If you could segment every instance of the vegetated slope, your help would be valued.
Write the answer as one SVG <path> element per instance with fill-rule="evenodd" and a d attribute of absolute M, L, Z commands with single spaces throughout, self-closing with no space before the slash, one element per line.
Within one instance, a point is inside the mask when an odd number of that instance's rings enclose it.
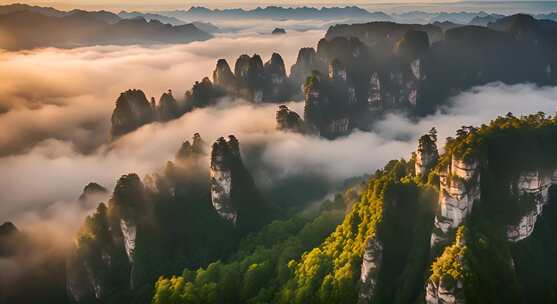
<path fill-rule="evenodd" d="M 181 277 L 161 278 L 156 285 L 154 303 L 187 303 L 225 300 L 231 303 L 413 303 L 545 303 L 553 302 L 557 283 L 553 276 L 555 269 L 555 198 L 552 185 L 557 182 L 554 173 L 557 166 L 557 121 L 541 113 L 519 118 L 508 114 L 478 128 L 462 127 L 455 138 L 449 138 L 442 155 L 430 158 L 427 153 L 437 153 L 437 149 L 425 149 L 423 144 L 436 145 L 436 132 L 431 132 L 420 139 L 420 148 L 410 161 L 395 160 L 373 175 L 341 224 L 320 244 L 293 255 L 272 254 L 255 259 L 249 254 L 243 253 L 234 260 L 214 264 L 207 269 L 185 270 Z M 250 252 L 272 248 L 280 249 L 282 245 L 267 245 Z"/>

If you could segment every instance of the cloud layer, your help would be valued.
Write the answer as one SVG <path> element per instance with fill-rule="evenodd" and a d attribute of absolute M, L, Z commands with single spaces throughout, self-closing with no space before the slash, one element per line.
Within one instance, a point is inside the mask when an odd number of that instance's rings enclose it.
<path fill-rule="evenodd" d="M 116 98 L 120 92 L 130 88 L 141 88 L 150 96 L 156 96 L 170 88 L 178 95 L 190 88 L 193 82 L 211 74 L 217 58 L 225 58 L 232 64 L 241 53 L 259 53 L 266 60 L 274 51 L 284 56 L 287 67 L 294 63 L 299 47 L 314 46 L 323 34 L 319 31 L 294 32 L 279 37 L 244 31 L 231 35 L 224 35 L 208 41 L 183 45 L 144 47 L 136 46 L 102 46 L 68 50 L 50 49 L 13 53 L 0 53 L 0 130 L 5 130 L 0 135 L 0 222 L 10 220 L 21 226 L 37 227 L 38 219 L 63 224 L 52 228 L 53 232 L 74 230 L 92 206 L 84 208 L 74 206 L 83 186 L 94 180 L 111 189 L 119 176 L 132 172 L 142 175 L 155 171 L 171 159 L 182 142 L 198 131 L 209 143 L 219 137 L 234 134 L 239 138 L 243 152 L 251 156 L 250 151 L 258 150 L 257 157 L 245 159 L 260 186 L 272 186 L 275 181 L 298 175 L 320 175 L 335 184 L 347 178 L 372 172 L 393 158 L 408 157 L 415 148 L 417 138 L 434 126 L 438 128 L 441 141 L 463 125 L 478 125 L 508 112 L 517 115 L 543 111 L 551 114 L 555 111 L 557 88 L 540 88 L 530 85 L 514 85 L 492 84 L 474 89 L 455 97 L 447 108 L 417 121 L 404 116 L 391 114 L 376 123 L 374 133 L 354 132 L 350 136 L 331 141 L 315 137 L 275 131 L 275 105 L 255 106 L 239 102 L 224 104 L 208 109 L 199 109 L 174 121 L 163 124 L 157 123 L 146 126 L 110 144 L 106 142 L 110 115 Z M 302 115 L 304 105 L 300 102 L 288 105 Z"/>
<path fill-rule="evenodd" d="M 110 115 L 116 99 L 120 92 L 133 88 L 143 89 L 147 95 L 157 98 L 170 88 L 179 96 L 192 87 L 193 82 L 211 74 L 218 58 L 226 58 L 232 66 L 240 54 L 259 53 L 265 61 L 274 52 L 278 52 L 283 56 L 288 67 L 295 62 L 299 47 L 314 46 L 323 33 L 319 31 L 291 32 L 283 36 L 262 35 L 246 32 L 220 36 L 212 40 L 181 45 L 144 47 L 138 46 L 104 46 L 62 50 L 53 48 L 24 52 L 0 52 L 0 129 L 11 131 L 0 133 L 0 156 L 23 151 L 46 139 L 57 139 L 72 142 L 81 152 L 90 152 L 107 139 Z"/>
<path fill-rule="evenodd" d="M 331 141 L 315 137 L 275 131 L 275 118 L 276 105 L 256 106 L 244 103 L 222 104 L 217 107 L 197 110 L 167 124 L 157 123 L 145 126 L 110 145 L 104 145 L 92 154 L 83 154 L 73 149 L 71 144 L 65 141 L 51 140 L 43 142 L 27 153 L 0 158 L 0 193 L 11 193 L 2 199 L 0 215 L 13 214 L 42 202 L 70 201 L 78 196 L 83 186 L 90 181 L 96 181 L 108 187 L 112 186 L 118 176 L 131 172 L 136 172 L 141 175 L 147 174 L 162 166 L 167 160 L 171 160 L 182 142 L 199 131 L 208 143 L 219 137 L 234 133 L 239 139 L 243 150 L 249 150 L 252 146 L 262 149 L 261 157 L 247 162 L 261 162 L 257 166 L 264 171 L 263 175 L 273 180 L 303 173 L 320 174 L 335 182 L 351 177 L 369 173 L 383 166 L 388 160 L 408 156 L 415 149 L 417 138 L 434 126 L 438 128 L 441 141 L 463 125 L 479 125 L 508 112 L 520 115 L 542 111 L 553 114 L 557 101 L 557 87 L 538 88 L 531 85 L 508 86 L 501 84 L 492 84 L 487 86 L 476 88 L 453 99 L 450 106 L 435 114 L 416 122 L 402 115 L 390 115 L 376 123 L 376 131 L 371 133 L 354 132 L 350 136 Z M 303 103 L 290 103 L 291 108 L 302 113 Z"/>

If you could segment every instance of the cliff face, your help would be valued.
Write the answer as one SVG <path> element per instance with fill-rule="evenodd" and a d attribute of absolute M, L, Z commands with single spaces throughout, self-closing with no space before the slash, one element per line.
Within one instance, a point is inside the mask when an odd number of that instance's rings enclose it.
<path fill-rule="evenodd" d="M 439 211 L 435 218 L 434 227 L 431 238 L 431 246 L 433 247 L 441 242 L 449 239 L 449 233 L 458 227 L 471 212 L 475 201 L 480 199 L 480 183 L 479 162 L 475 159 L 462 160 L 452 156 L 450 165 L 444 171 L 439 173 L 440 182 L 439 195 Z"/>
<path fill-rule="evenodd" d="M 121 177 L 118 181 L 112 196 L 108 203 L 108 207 L 101 203 L 95 214 L 82 229 L 76 240 L 76 246 L 67 261 L 66 269 L 67 277 L 67 291 L 73 301 L 78 303 L 92 299 L 103 299 L 111 287 L 109 276 L 114 271 L 124 271 L 128 278 L 128 288 L 134 289 L 134 275 L 136 244 L 138 232 L 138 225 L 143 225 L 149 214 L 144 187 L 138 176 L 134 174 L 129 174 Z"/>
<path fill-rule="evenodd" d="M 218 59 L 216 67 L 213 73 L 213 81 L 216 85 L 220 86 L 229 90 L 233 90 L 235 86 L 236 81 L 235 77 L 230 68 L 230 67 L 225 59 Z"/>
<path fill-rule="evenodd" d="M 371 302 L 373 295 L 375 295 L 378 282 L 378 277 L 381 265 L 383 261 L 383 246 L 379 240 L 375 237 L 369 239 L 366 246 L 362 260 L 360 272 L 360 279 L 361 285 L 358 297 L 358 303 L 362 304 Z"/>
<path fill-rule="evenodd" d="M 272 209 L 263 199 L 256 187 L 251 175 L 244 166 L 241 157 L 239 143 L 235 136 L 230 135 L 227 140 L 221 137 L 213 145 L 211 153 L 210 178 L 210 188 L 212 205 L 219 216 L 233 225 L 239 233 L 245 233 L 251 231 L 261 226 L 272 218 Z"/>
<path fill-rule="evenodd" d="M 233 253 L 241 237 L 260 228 L 273 218 L 273 210 L 264 201 L 247 169 L 243 166 L 238 140 L 232 135 L 227 140 L 219 139 L 213 146 L 210 165 L 207 161 L 207 145 L 197 132 L 192 139 L 183 143 L 172 161 L 168 161 L 163 168 L 141 179 L 135 174 L 124 175 L 117 182 L 112 195 L 106 203 L 99 204 L 95 212 L 87 217 L 75 238 L 75 246 L 70 252 L 66 265 L 66 290 L 72 302 L 83 303 L 109 302 L 128 303 L 139 297 L 139 303 L 148 303 L 150 294 L 143 291 L 152 288 L 159 275 L 177 270 L 176 265 L 193 269 L 206 266 L 213 261 L 226 258 Z"/>
<path fill-rule="evenodd" d="M 238 92 L 241 97 L 254 102 L 259 103 L 263 101 L 263 92 L 265 85 L 265 74 L 262 60 L 260 56 L 255 54 L 251 57 L 245 55 L 241 55 L 236 62 L 235 67 L 235 75 L 237 80 Z"/>
<path fill-rule="evenodd" d="M 418 144 L 418 148 L 416 152 L 415 169 L 416 176 L 420 177 L 422 179 L 426 177 L 429 172 L 435 165 L 439 156 L 436 143 L 437 141 L 436 129 L 433 128 L 430 133 L 423 136 L 419 138 Z"/>
<path fill-rule="evenodd" d="M 375 119 L 387 111 L 402 110 L 417 115 L 431 114 L 450 97 L 472 87 L 498 81 L 510 84 L 529 82 L 544 85 L 557 84 L 557 59 L 552 56 L 557 50 L 557 45 L 553 38 L 557 32 L 556 23 L 548 20 L 538 20 L 526 15 L 517 15 L 499 19 L 488 27 L 472 26 L 461 26 L 447 29 L 445 35 L 440 27 L 433 25 L 400 24 L 385 22 L 331 26 L 316 48 L 301 48 L 288 76 L 281 56 L 275 52 L 264 65 L 260 55 L 241 55 L 236 61 L 233 72 L 225 59 L 219 59 L 213 74 L 213 82 L 206 78 L 194 84 L 193 88 L 186 93 L 184 103 L 173 101 L 167 93 L 162 96 L 158 108 L 152 103 L 150 111 L 146 106 L 144 98 L 132 91 L 122 93 L 113 115 L 111 134 L 116 137 L 134 130 L 144 124 L 158 119 L 165 121 L 177 117 L 194 108 L 213 105 L 222 97 L 242 98 L 251 102 L 283 102 L 307 97 L 304 87 L 307 79 L 314 71 L 335 83 L 333 89 L 320 94 L 329 96 L 330 104 L 340 107 L 346 107 L 338 117 L 328 117 L 326 126 L 321 126 L 324 136 L 330 138 L 344 135 L 354 129 L 368 130 Z M 331 115 L 322 112 L 323 118 Z M 524 59 L 516 63 L 516 58 Z"/>
<path fill-rule="evenodd" d="M 457 139 L 449 138 L 440 162 L 435 168 L 440 183 L 439 188 L 438 213 L 435 218 L 431 239 L 433 261 L 432 272 L 425 289 L 427 303 L 474 303 L 486 301 L 500 303 L 515 302 L 544 302 L 549 296 L 546 290 L 555 284 L 545 266 L 553 263 L 548 254 L 555 247 L 547 240 L 555 238 L 553 223 L 556 215 L 554 186 L 557 182 L 555 149 L 548 141 L 555 136 L 555 120 L 540 114 L 517 118 L 509 114 L 479 128 L 465 127 L 457 132 Z M 506 292 L 501 295 L 493 292 L 505 288 Z"/>
<path fill-rule="evenodd" d="M 210 172 L 211 180 L 211 197 L 213 206 L 219 215 L 226 220 L 230 222 L 235 226 L 238 218 L 238 213 L 233 205 L 231 196 L 232 190 L 232 172 L 234 164 L 232 163 L 241 161 L 238 142 L 233 136 L 230 136 L 228 141 L 221 137 L 213 145 L 211 156 L 211 168 Z"/>
<path fill-rule="evenodd" d="M 304 86 L 305 107 L 304 108 L 304 119 L 309 126 L 318 134 L 326 138 L 334 138 L 349 134 L 355 124 L 354 121 L 353 112 L 357 107 L 356 91 L 352 82 L 348 77 L 346 67 L 339 60 L 334 60 L 329 66 L 329 72 L 328 77 L 324 77 L 316 73 L 309 77 Z"/>
<path fill-rule="evenodd" d="M 519 194 L 526 194 L 532 196 L 534 201 L 534 206 L 529 212 L 520 218 L 518 224 L 514 225 L 509 225 L 507 228 L 507 238 L 511 241 L 516 242 L 528 238 L 532 233 L 538 218 L 542 215 L 544 207 L 547 203 L 548 199 L 548 191 L 550 186 L 557 184 L 557 170 L 554 171 L 550 170 L 535 170 L 522 173 L 518 178 L 516 187 Z"/>
<path fill-rule="evenodd" d="M 273 53 L 270 59 L 264 65 L 260 56 L 256 54 L 252 56 L 242 55 L 237 59 L 235 64 L 234 73 L 231 72 L 227 63 L 224 59 L 220 59 L 217 63 L 217 67 L 213 73 L 213 79 L 216 86 L 224 90 L 228 94 L 233 97 L 239 97 L 249 101 L 257 103 L 264 102 L 278 102 L 288 100 L 293 95 L 293 88 L 287 75 L 283 59 L 278 53 Z"/>
<path fill-rule="evenodd" d="M 317 56 L 317 54 L 314 48 L 301 48 L 299 51 L 296 62 L 291 68 L 290 78 L 296 87 L 303 91 L 303 85 L 306 79 L 311 75 L 313 71 L 318 71 L 324 74 L 326 66 Z"/>
<path fill-rule="evenodd" d="M 265 74 L 267 79 L 264 94 L 264 100 L 267 101 L 274 102 L 286 100 L 290 97 L 291 91 L 289 80 L 286 71 L 285 65 L 283 60 L 281 56 L 277 53 L 273 53 L 271 59 L 265 63 L 264 68 Z"/>

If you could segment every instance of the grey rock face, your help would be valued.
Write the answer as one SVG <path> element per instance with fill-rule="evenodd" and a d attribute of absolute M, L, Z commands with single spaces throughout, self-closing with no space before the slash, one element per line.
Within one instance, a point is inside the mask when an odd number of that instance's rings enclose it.
<path fill-rule="evenodd" d="M 239 143 L 234 136 L 229 136 L 229 140 L 227 141 L 222 137 L 217 140 L 213 145 L 211 156 L 210 177 L 212 205 L 220 216 L 234 225 L 236 225 L 238 214 L 237 210 L 232 205 L 232 199 L 231 195 L 232 191 L 232 178 L 234 162 L 240 161 Z"/>
<path fill-rule="evenodd" d="M 542 215 L 544 206 L 547 204 L 548 198 L 548 191 L 550 186 L 557 184 L 557 170 L 535 170 L 531 171 L 525 172 L 519 176 L 516 186 L 519 194 L 529 194 L 534 196 L 535 204 L 534 208 L 520 219 L 518 224 L 507 226 L 507 238 L 511 241 L 516 242 L 528 238 L 532 233 L 538 218 Z"/>
<path fill-rule="evenodd" d="M 324 72 L 324 65 L 317 56 L 316 52 L 314 48 L 301 48 L 298 54 L 296 63 L 291 67 L 291 72 L 290 77 L 294 84 L 303 90 L 302 86 L 309 75 L 314 71 Z"/>
<path fill-rule="evenodd" d="M 416 153 L 415 172 L 417 177 L 424 178 L 428 174 L 430 169 L 434 166 L 437 161 L 438 157 L 438 152 L 436 142 L 436 131 L 420 137 L 418 147 Z"/>
<path fill-rule="evenodd" d="M 362 262 L 360 279 L 361 285 L 359 293 L 358 303 L 365 304 L 370 302 L 374 295 L 376 290 L 378 274 L 380 269 L 383 258 L 383 244 L 375 237 L 373 237 L 368 240 Z"/>
<path fill-rule="evenodd" d="M 288 79 L 283 59 L 278 53 L 273 53 L 271 59 L 265 63 L 264 67 L 265 73 L 266 82 L 267 84 L 265 89 L 264 96 L 265 101 L 277 101 L 284 100 L 289 97 Z"/>
<path fill-rule="evenodd" d="M 431 246 L 433 247 L 442 241 L 447 240 L 449 233 L 463 223 L 465 219 L 471 212 L 475 201 L 480 198 L 480 184 L 479 163 L 477 159 L 463 160 L 458 159 L 453 156 L 451 162 L 446 171 L 440 173 L 439 210 L 435 218 L 434 227 L 431 238 Z"/>

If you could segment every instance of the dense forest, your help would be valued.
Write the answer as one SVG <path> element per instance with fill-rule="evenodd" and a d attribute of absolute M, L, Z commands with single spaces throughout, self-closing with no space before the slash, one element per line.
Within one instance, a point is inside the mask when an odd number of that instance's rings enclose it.
<path fill-rule="evenodd" d="M 455 298 L 470 303 L 545 303 L 554 297 L 557 285 L 552 276 L 554 268 L 550 253 L 555 253 L 554 195 L 549 190 L 549 199 L 531 235 L 518 242 L 510 241 L 505 232 L 506 226 L 515 224 L 535 207 L 533 193 L 518 193 L 508 185 L 526 170 L 545 170 L 555 168 L 556 155 L 557 121 L 540 113 L 524 117 L 515 117 L 510 113 L 478 128 L 462 127 L 455 138 L 448 138 L 443 152 L 426 179 L 415 175 L 415 156 L 409 160 L 393 160 L 363 183 L 324 205 L 319 214 L 310 219 L 294 219 L 272 223 L 260 232 L 244 239 L 237 254 L 199 269 L 185 269 L 181 275 L 158 278 L 152 303 L 350 303 L 370 301 L 376 303 L 420 303 L 430 296 L 424 287 L 434 283 L 446 289 Z M 443 189 L 439 187 L 439 176 L 452 157 L 463 159 L 479 158 L 481 176 L 481 195 L 471 212 L 457 228 L 450 231 L 448 241 L 439 248 L 430 248 L 430 236 L 434 228 L 434 217 L 439 216 L 437 197 Z M 374 282 L 362 280 L 362 262 L 371 254 L 377 267 L 367 274 Z M 350 208 L 342 222 L 333 229 L 338 220 L 337 208 Z M 430 144 L 436 141 L 435 133 L 430 133 Z M 528 258 L 533 253 L 538 259 Z"/>

